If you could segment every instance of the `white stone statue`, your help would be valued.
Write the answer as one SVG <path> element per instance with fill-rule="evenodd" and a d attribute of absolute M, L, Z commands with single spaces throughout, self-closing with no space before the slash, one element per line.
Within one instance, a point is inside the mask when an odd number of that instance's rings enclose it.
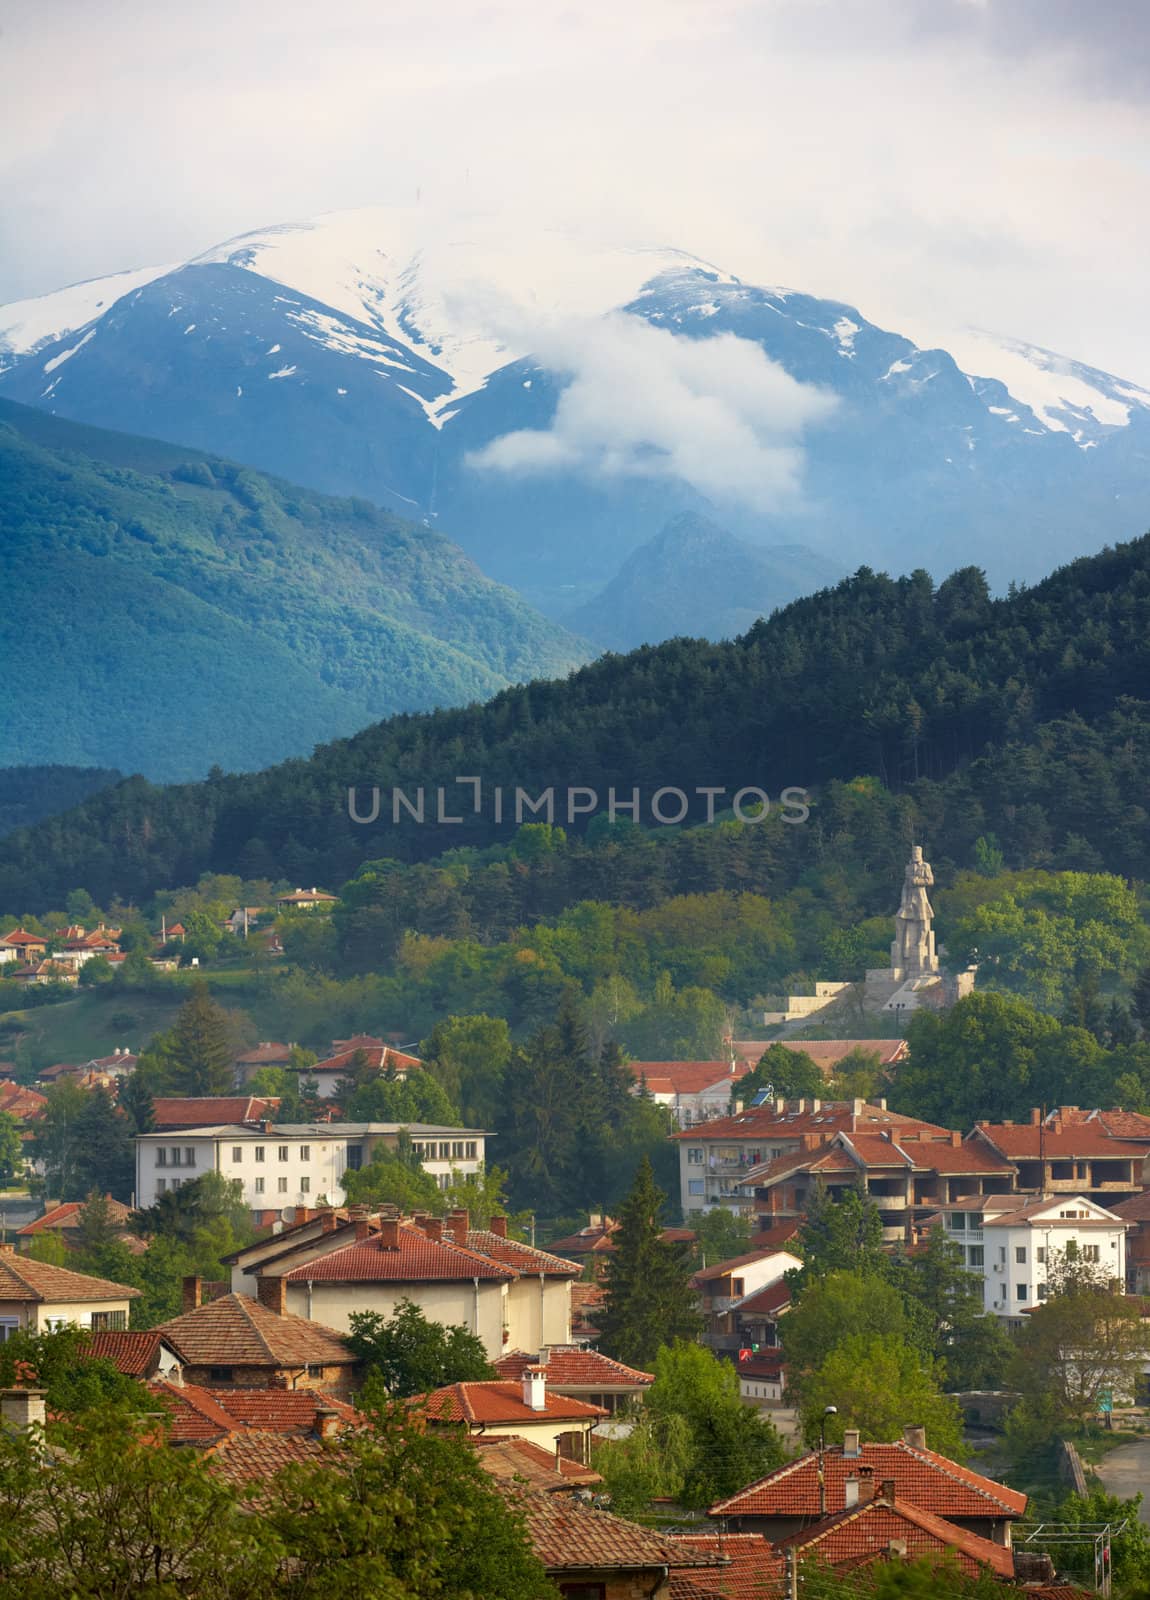
<path fill-rule="evenodd" d="M 940 972 L 932 928 L 933 914 L 927 891 L 934 881 L 931 866 L 924 860 L 922 846 L 913 846 L 911 859 L 906 867 L 900 907 L 895 917 L 895 938 L 891 947 L 892 976 L 901 980 Z"/>

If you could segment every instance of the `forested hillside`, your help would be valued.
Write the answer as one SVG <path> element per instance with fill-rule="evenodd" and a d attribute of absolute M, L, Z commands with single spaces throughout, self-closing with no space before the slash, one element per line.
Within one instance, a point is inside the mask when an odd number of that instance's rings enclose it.
<path fill-rule="evenodd" d="M 92 794 L 122 780 L 122 774 L 115 769 L 93 768 L 77 768 L 50 765 L 0 768 L 0 836 L 17 828 L 33 824 L 47 817 L 78 804 Z"/>
<path fill-rule="evenodd" d="M 164 884 L 193 882 L 206 869 L 338 884 L 372 858 L 428 859 L 448 848 L 484 845 L 510 832 L 486 807 L 449 828 L 406 820 L 394 826 L 388 805 L 373 827 L 348 820 L 349 786 L 450 787 L 461 773 L 536 793 L 550 785 L 630 789 L 725 787 L 759 784 L 775 798 L 788 784 L 810 787 L 817 799 L 808 823 L 765 830 L 761 846 L 741 841 L 732 851 L 770 850 L 772 860 L 743 881 L 785 887 L 830 853 L 868 875 L 879 862 L 886 881 L 913 834 L 926 842 L 936 863 L 967 863 L 976 838 L 994 832 L 1010 865 L 1099 866 L 1134 875 L 1143 872 L 1150 838 L 1145 800 L 1150 764 L 1150 537 L 1065 567 L 1035 588 L 992 601 L 979 572 L 969 568 L 936 587 L 924 572 L 894 580 L 865 569 L 836 588 L 793 604 L 730 644 L 679 640 L 596 662 L 565 681 L 539 682 L 505 691 L 485 706 L 391 720 L 264 773 L 160 790 L 136 778 L 4 843 L 0 850 L 0 904 L 36 908 L 81 885 L 106 902 L 114 893 L 137 898 Z"/>
<path fill-rule="evenodd" d="M 331 499 L 191 450 L 78 425 L 0 401 L 0 589 L 0 652 L 12 689 L 25 688 L 29 657 L 50 653 L 50 671 L 35 668 L 36 693 L 9 693 L 0 727 L 0 763 L 110 764 L 167 779 L 199 777 L 215 765 L 249 771 L 390 713 L 488 697 L 505 684 L 564 669 L 587 657 L 587 648 L 482 574 L 458 548 L 429 529 L 408 524 L 364 502 Z"/>

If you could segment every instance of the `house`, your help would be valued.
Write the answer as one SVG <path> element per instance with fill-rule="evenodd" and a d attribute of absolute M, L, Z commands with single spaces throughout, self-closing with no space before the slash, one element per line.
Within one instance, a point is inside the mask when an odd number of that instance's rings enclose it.
<path fill-rule="evenodd" d="M 180 1373 L 180 1359 L 156 1329 L 143 1330 L 113 1330 L 93 1332 L 87 1351 L 92 1357 L 110 1361 L 121 1374 L 143 1381 L 176 1376 Z"/>
<path fill-rule="evenodd" d="M 819 1143 L 812 1134 L 804 1136 L 803 1148 L 745 1172 L 738 1185 L 759 1221 L 796 1221 L 805 1215 L 816 1186 L 835 1196 L 847 1189 L 859 1189 L 876 1202 L 886 1243 L 911 1243 L 932 1212 L 941 1204 L 955 1202 L 967 1196 L 1012 1190 L 1017 1176 L 1015 1166 L 988 1146 L 964 1142 L 959 1133 L 924 1124 L 874 1132 L 838 1131 Z"/>
<path fill-rule="evenodd" d="M 34 985 L 60 984 L 71 985 L 78 983 L 78 977 L 75 968 L 56 958 L 46 958 L 34 962 L 27 966 L 18 968 L 11 974 L 14 981 Z"/>
<path fill-rule="evenodd" d="M 1124 1292 L 1126 1284 L 1126 1220 L 1083 1195 L 1032 1197 L 1023 1194 L 974 1198 L 951 1208 L 937 1219 L 953 1241 L 963 1248 L 968 1269 L 983 1279 L 984 1310 L 1020 1327 L 1023 1314 L 1047 1298 L 1047 1277 L 1053 1263 L 1069 1249 Z"/>
<path fill-rule="evenodd" d="M 728 1114 L 740 1080 L 753 1070 L 753 1063 L 718 1060 L 705 1061 L 632 1061 L 627 1064 L 627 1070 L 634 1080 L 634 1094 L 647 1093 L 655 1102 L 668 1108 L 677 1126 L 683 1128 Z"/>
<path fill-rule="evenodd" d="M 14 1082 L 0 1082 L 0 1112 L 13 1117 L 20 1124 L 32 1121 L 42 1113 L 47 1101 L 45 1096 Z"/>
<path fill-rule="evenodd" d="M 427 1318 L 445 1325 L 466 1325 L 482 1342 L 489 1358 L 501 1353 L 509 1339 L 508 1287 L 520 1281 L 519 1271 L 446 1240 L 435 1240 L 412 1223 L 384 1217 L 374 1223 L 365 1217 L 354 1220 L 352 1241 L 325 1251 L 323 1240 L 313 1241 L 307 1251 L 262 1264 L 256 1287 L 262 1304 L 296 1314 L 341 1333 L 349 1330 L 351 1314 L 358 1311 L 373 1311 L 390 1318 L 405 1299 L 416 1303 Z"/>
<path fill-rule="evenodd" d="M 670 1136 L 679 1146 L 681 1199 L 684 1215 L 718 1206 L 749 1214 L 754 1210 L 754 1197 L 740 1187 L 750 1172 L 764 1171 L 782 1157 L 819 1149 L 839 1132 L 855 1135 L 904 1132 L 927 1128 L 949 1141 L 950 1132 L 888 1110 L 884 1101 L 871 1105 L 860 1099 L 826 1103 L 817 1098 L 788 1101 L 782 1098 L 684 1130 Z M 770 1213 L 770 1221 L 776 1220 L 777 1211 Z"/>
<path fill-rule="evenodd" d="M 588 1225 L 576 1233 L 552 1242 L 550 1249 L 556 1254 L 583 1263 L 589 1262 L 596 1277 L 601 1276 L 606 1264 L 606 1259 L 615 1248 L 613 1237 L 620 1225 L 618 1221 L 604 1214 L 590 1212 Z M 685 1246 L 694 1243 L 696 1235 L 692 1229 L 669 1227 L 662 1230 L 660 1236 L 661 1242 Z"/>
<path fill-rule="evenodd" d="M 14 1245 L 0 1245 L 0 1343 L 19 1331 L 39 1333 L 72 1324 L 95 1331 L 125 1329 L 131 1301 L 140 1295 L 139 1289 L 17 1255 Z"/>
<path fill-rule="evenodd" d="M 227 1124 L 257 1128 L 276 1115 L 280 1102 L 277 1097 L 234 1096 L 158 1097 L 153 1100 L 153 1131 L 169 1131 L 204 1128 Z"/>
<path fill-rule="evenodd" d="M 21 927 L 8 934 L 0 937 L 0 963 L 7 964 L 17 962 L 23 965 L 36 961 L 46 954 L 48 941 L 45 936 L 31 933 Z"/>
<path fill-rule="evenodd" d="M 241 1183 L 244 1201 L 260 1224 L 282 1218 L 286 1212 L 322 1201 L 338 1205 L 344 1203 L 343 1175 L 368 1163 L 376 1147 L 397 1148 L 401 1132 L 409 1135 L 426 1171 L 435 1176 L 441 1188 L 447 1188 L 456 1174 L 477 1174 L 485 1160 L 485 1134 L 481 1131 L 422 1124 L 321 1122 L 289 1124 L 265 1120 L 255 1125 L 230 1123 L 172 1130 L 159 1129 L 136 1136 L 136 1196 L 141 1209 L 154 1204 L 157 1197 L 211 1169 Z"/>
<path fill-rule="evenodd" d="M 138 1056 L 126 1047 L 116 1047 L 110 1055 L 92 1059 L 84 1064 L 84 1071 L 105 1075 L 117 1080 L 130 1076 L 137 1064 Z"/>
<path fill-rule="evenodd" d="M 251 930 L 261 918 L 267 915 L 267 908 L 252 906 L 236 907 L 225 921 L 225 926 L 233 935 L 246 938 Z M 169 937 L 176 936 L 174 927 L 169 933 Z"/>
<path fill-rule="evenodd" d="M 654 1381 L 654 1374 L 631 1368 L 599 1352 L 569 1344 L 544 1347 L 532 1355 L 517 1349 L 495 1361 L 494 1366 L 500 1378 L 509 1381 L 521 1381 L 528 1367 L 545 1368 L 548 1388 L 553 1393 L 583 1400 L 611 1414 L 628 1401 L 641 1399 Z"/>
<path fill-rule="evenodd" d="M 549 1390 L 542 1366 L 526 1366 L 519 1381 L 485 1380 L 450 1384 L 418 1398 L 429 1423 L 463 1425 L 468 1433 L 488 1436 L 519 1436 L 561 1457 L 589 1464 L 591 1432 L 607 1414 L 603 1408 Z"/>
<path fill-rule="evenodd" d="M 696 1563 L 689 1566 L 671 1566 L 671 1600 L 779 1600 L 786 1594 L 786 1565 L 783 1557 L 759 1534 L 708 1531 L 668 1535 L 674 1548 Z M 711 1567 L 699 1566 L 697 1558 L 701 1556 L 710 1556 L 717 1564 Z"/>
<path fill-rule="evenodd" d="M 323 1440 L 337 1437 L 346 1428 L 362 1425 L 362 1419 L 352 1405 L 314 1389 L 285 1390 L 280 1388 L 212 1388 L 163 1378 L 152 1381 L 148 1388 L 171 1418 L 168 1442 L 176 1446 L 188 1445 L 209 1450 L 231 1435 L 252 1432 L 279 1437 L 316 1437 Z"/>
<path fill-rule="evenodd" d="M 311 1388 L 340 1395 L 351 1392 L 357 1362 L 345 1343 L 334 1331 L 295 1315 L 273 1311 L 246 1296 L 229 1293 L 206 1304 L 191 1303 L 182 1314 L 155 1329 L 181 1362 L 185 1381 L 212 1389 L 227 1386 L 255 1388 Z"/>
<path fill-rule="evenodd" d="M 553 1583 L 567 1600 L 671 1600 L 680 1593 L 673 1586 L 672 1574 L 726 1568 L 726 1559 L 711 1550 L 690 1549 L 685 1543 L 598 1509 L 586 1508 L 570 1497 L 506 1490 L 524 1514 L 530 1543 Z"/>
<path fill-rule="evenodd" d="M 909 1049 L 905 1038 L 892 1039 L 836 1039 L 832 1040 L 794 1039 L 771 1041 L 730 1041 L 729 1047 L 736 1060 L 756 1066 L 766 1050 L 775 1042 L 792 1051 L 806 1055 L 816 1063 L 825 1079 L 834 1078 L 840 1070 L 844 1058 L 859 1051 L 877 1057 L 881 1067 L 885 1072 L 907 1057 Z"/>
<path fill-rule="evenodd" d="M 588 1283 L 576 1281 L 571 1284 L 571 1342 L 582 1347 L 595 1343 L 601 1335 L 601 1330 L 597 1324 L 602 1314 L 605 1292 L 601 1282 Z"/>
<path fill-rule="evenodd" d="M 40 1216 L 17 1230 L 14 1235 L 18 1250 L 29 1251 L 35 1238 L 50 1233 L 69 1245 L 78 1243 L 85 1202 L 66 1202 L 51 1207 Z M 108 1195 L 105 1199 L 109 1221 L 115 1226 L 118 1238 L 132 1249 L 133 1253 L 142 1254 L 146 1248 L 145 1242 L 130 1231 L 129 1224 L 135 1214 L 131 1207 Z"/>
<path fill-rule="evenodd" d="M 971 1580 L 988 1574 L 1009 1583 L 1015 1576 L 1015 1562 L 1011 1550 L 963 1529 L 898 1496 L 893 1480 L 884 1480 L 873 1490 L 873 1480 L 864 1473 L 860 1481 L 859 1498 L 854 1504 L 778 1541 L 776 1547 L 786 1560 L 854 1571 L 876 1561 L 933 1559 L 941 1567 L 956 1568 Z"/>
<path fill-rule="evenodd" d="M 319 890 L 313 886 L 310 890 L 297 888 L 292 892 L 276 897 L 276 907 L 280 912 L 307 911 L 317 910 L 322 911 L 329 910 L 338 903 L 338 897 Z"/>
<path fill-rule="evenodd" d="M 354 1039 L 334 1041 L 332 1051 L 329 1055 L 301 1072 L 301 1077 L 314 1082 L 320 1098 L 332 1098 L 341 1079 L 347 1079 L 358 1064 L 367 1073 L 390 1076 L 402 1082 L 410 1071 L 422 1069 L 423 1064 L 419 1059 L 373 1037 L 361 1035 Z"/>
<path fill-rule="evenodd" d="M 928 1449 L 924 1429 L 913 1427 L 905 1429 L 903 1439 L 892 1443 L 862 1443 L 856 1430 L 846 1430 L 842 1446 L 830 1446 L 822 1453 L 826 1514 L 832 1517 L 863 1504 L 877 1483 L 891 1483 L 900 1503 L 912 1503 L 923 1512 L 946 1521 L 953 1528 L 1009 1551 L 1013 1525 L 1025 1515 L 1028 1497 Z M 755 1531 L 777 1544 L 820 1520 L 820 1452 L 814 1449 L 790 1461 L 754 1483 L 710 1507 L 707 1514 L 736 1532 Z"/>
<path fill-rule="evenodd" d="M 1127 1245 L 1126 1249 L 1127 1277 L 1126 1286 L 1128 1292 L 1144 1295 L 1150 1292 L 1150 1190 L 1145 1190 L 1132 1198 L 1107 1208 L 1127 1225 Z"/>
<path fill-rule="evenodd" d="M 518 1436 L 469 1435 L 469 1442 L 476 1451 L 479 1464 L 501 1485 L 513 1485 L 540 1493 L 571 1495 L 580 1490 L 601 1488 L 603 1481 L 601 1474 L 579 1462 L 560 1457 L 553 1451 Z"/>
<path fill-rule="evenodd" d="M 695 1273 L 690 1285 L 698 1291 L 704 1320 L 703 1340 L 715 1352 L 733 1351 L 743 1347 L 743 1333 L 740 1320 L 736 1318 L 735 1308 L 782 1282 L 786 1272 L 802 1268 L 801 1258 L 785 1251 L 757 1250 L 714 1264 Z"/>
<path fill-rule="evenodd" d="M 50 1087 L 65 1077 L 82 1077 L 85 1070 L 81 1064 L 75 1063 L 60 1062 L 49 1065 L 38 1072 L 36 1081 L 43 1086 Z"/>
<path fill-rule="evenodd" d="M 273 1041 L 265 1041 L 237 1056 L 234 1063 L 236 1082 L 242 1086 L 255 1073 L 266 1067 L 286 1070 L 292 1066 L 295 1045 Z"/>
<path fill-rule="evenodd" d="M 977 1123 L 965 1141 L 974 1147 L 991 1150 L 1017 1168 L 1016 1190 L 1035 1195 L 1085 1195 L 1103 1206 L 1129 1199 L 1142 1190 L 1150 1147 L 1150 1120 L 1130 1113 L 1080 1113 L 1076 1107 L 1060 1108 L 1045 1116 L 1035 1107 L 1027 1123 Z M 1121 1138 L 1111 1131 L 1121 1125 L 1127 1129 Z"/>

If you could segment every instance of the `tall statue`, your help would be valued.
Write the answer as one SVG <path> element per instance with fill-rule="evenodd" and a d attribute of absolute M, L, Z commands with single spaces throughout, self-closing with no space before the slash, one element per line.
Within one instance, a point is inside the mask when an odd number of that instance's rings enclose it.
<path fill-rule="evenodd" d="M 924 860 L 922 846 L 913 846 L 911 858 L 906 868 L 900 906 L 895 918 L 895 938 L 891 947 L 891 965 L 894 976 L 903 979 L 938 973 L 939 968 L 932 928 L 933 914 L 927 891 L 934 881 L 931 866 Z"/>

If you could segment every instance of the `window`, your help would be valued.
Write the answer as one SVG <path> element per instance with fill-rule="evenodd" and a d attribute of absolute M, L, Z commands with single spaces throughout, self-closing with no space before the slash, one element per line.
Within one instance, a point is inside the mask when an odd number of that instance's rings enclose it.
<path fill-rule="evenodd" d="M 464 1145 L 463 1141 L 453 1141 L 452 1146 L 452 1159 L 461 1160 L 464 1156 Z"/>
<path fill-rule="evenodd" d="M 966 1227 L 966 1218 L 965 1213 L 950 1213 L 949 1226 L 952 1231 L 965 1231 Z"/>
<path fill-rule="evenodd" d="M 1037 1285 L 1037 1298 L 1040 1300 L 1046 1300 L 1048 1292 L 1047 1284 L 1044 1282 Z"/>
<path fill-rule="evenodd" d="M 281 1144 L 278 1148 L 278 1160 L 285 1163 L 289 1158 L 289 1146 Z"/>
<path fill-rule="evenodd" d="M 690 1179 L 688 1182 L 688 1193 L 692 1195 L 703 1195 L 705 1191 L 704 1181 L 701 1179 Z"/>
<path fill-rule="evenodd" d="M 158 1178 L 156 1181 L 156 1190 L 157 1194 L 165 1193 L 167 1188 L 167 1181 L 163 1178 Z"/>
<path fill-rule="evenodd" d="M 359 1144 L 348 1144 L 346 1148 L 346 1165 L 349 1170 L 361 1171 L 363 1159 L 363 1147 Z"/>
<path fill-rule="evenodd" d="M 243 1156 L 243 1147 L 235 1145 L 232 1149 L 232 1159 L 233 1163 L 238 1163 L 242 1162 Z"/>
<path fill-rule="evenodd" d="M 1015 1246 L 1015 1263 L 1021 1265 L 1026 1265 L 1027 1251 L 1025 1246 Z"/>
<path fill-rule="evenodd" d="M 968 1265 L 972 1268 L 976 1267 L 981 1268 L 984 1264 L 984 1247 L 980 1245 L 968 1247 Z"/>
<path fill-rule="evenodd" d="M 300 1178 L 300 1192 L 306 1194 L 310 1192 L 310 1177 L 305 1175 Z"/>
<path fill-rule="evenodd" d="M 233 1368 L 229 1366 L 209 1367 L 209 1378 L 212 1383 L 230 1384 L 233 1380 Z"/>
<path fill-rule="evenodd" d="M 167 1151 L 163 1148 L 157 1148 L 155 1155 L 155 1166 L 162 1167 L 167 1165 Z"/>
<path fill-rule="evenodd" d="M 1046 1247 L 1042 1246 L 1036 1247 L 1035 1257 L 1037 1264 L 1045 1264 L 1047 1255 Z"/>
<path fill-rule="evenodd" d="M 105 1312 L 93 1312 L 91 1316 L 91 1327 L 93 1331 L 124 1330 L 127 1326 L 127 1314 L 123 1311 L 107 1311 Z"/>
<path fill-rule="evenodd" d="M 313 1378 L 322 1378 L 324 1371 L 322 1364 L 308 1364 L 306 1370 L 306 1376 Z"/>
<path fill-rule="evenodd" d="M 449 1141 L 441 1141 L 439 1144 L 439 1159 L 444 1160 L 450 1160 L 451 1152 L 451 1146 Z"/>
<path fill-rule="evenodd" d="M 196 1164 L 196 1151 L 195 1147 L 185 1147 L 184 1152 L 184 1164 L 193 1168 Z"/>
<path fill-rule="evenodd" d="M 700 1147 L 688 1147 L 687 1152 L 687 1161 L 689 1165 L 699 1165 L 703 1164 L 704 1158 L 704 1150 Z"/>
<path fill-rule="evenodd" d="M 257 1146 L 254 1150 L 254 1157 L 257 1162 L 264 1162 L 265 1158 L 265 1146 Z"/>
<path fill-rule="evenodd" d="M 282 1194 L 287 1192 L 288 1188 L 288 1180 L 286 1176 L 282 1176 L 278 1178 L 277 1184 L 278 1192 Z"/>
<path fill-rule="evenodd" d="M 179 1147 L 171 1147 L 169 1154 L 170 1165 L 179 1166 L 181 1163 L 181 1151 Z"/>
<path fill-rule="evenodd" d="M 970 1230 L 981 1231 L 984 1223 L 984 1217 L 982 1213 L 975 1212 L 968 1215 L 968 1226 Z"/>
<path fill-rule="evenodd" d="M 466 1141 L 466 1159 L 473 1160 L 477 1159 L 477 1141 Z"/>
<path fill-rule="evenodd" d="M 449 1173 L 440 1173 L 437 1179 L 439 1188 L 445 1191 L 450 1188 L 452 1181 L 452 1175 Z"/>
<path fill-rule="evenodd" d="M 19 1324 L 16 1318 L 4 1318 L 0 1320 L 0 1344 L 4 1343 L 15 1335 L 19 1330 Z"/>
<path fill-rule="evenodd" d="M 999 1260 L 1001 1264 L 1005 1264 L 1007 1257 L 1006 1246 L 999 1246 Z"/>
<path fill-rule="evenodd" d="M 1096 1263 L 1100 1261 L 1100 1246 L 1097 1244 L 1087 1244 L 1082 1246 L 1082 1257 L 1084 1261 Z"/>
<path fill-rule="evenodd" d="M 310 1145 L 304 1145 L 300 1147 L 300 1157 L 301 1161 L 306 1162 L 310 1161 L 311 1155 Z"/>
<path fill-rule="evenodd" d="M 265 1191 L 265 1180 L 262 1176 L 255 1178 L 255 1194 L 263 1194 Z"/>
<path fill-rule="evenodd" d="M 590 1583 L 580 1583 L 576 1584 L 561 1584 L 559 1590 L 562 1600 L 606 1600 L 606 1586 L 602 1584 Z"/>
<path fill-rule="evenodd" d="M 1025 1301 L 1028 1296 L 1028 1286 L 1024 1283 L 1020 1283 L 1016 1285 L 1016 1298 L 1020 1301 Z"/>
<path fill-rule="evenodd" d="M 744 1279 L 740 1278 L 731 1278 L 731 1292 L 733 1297 L 740 1298 L 744 1295 Z"/>

